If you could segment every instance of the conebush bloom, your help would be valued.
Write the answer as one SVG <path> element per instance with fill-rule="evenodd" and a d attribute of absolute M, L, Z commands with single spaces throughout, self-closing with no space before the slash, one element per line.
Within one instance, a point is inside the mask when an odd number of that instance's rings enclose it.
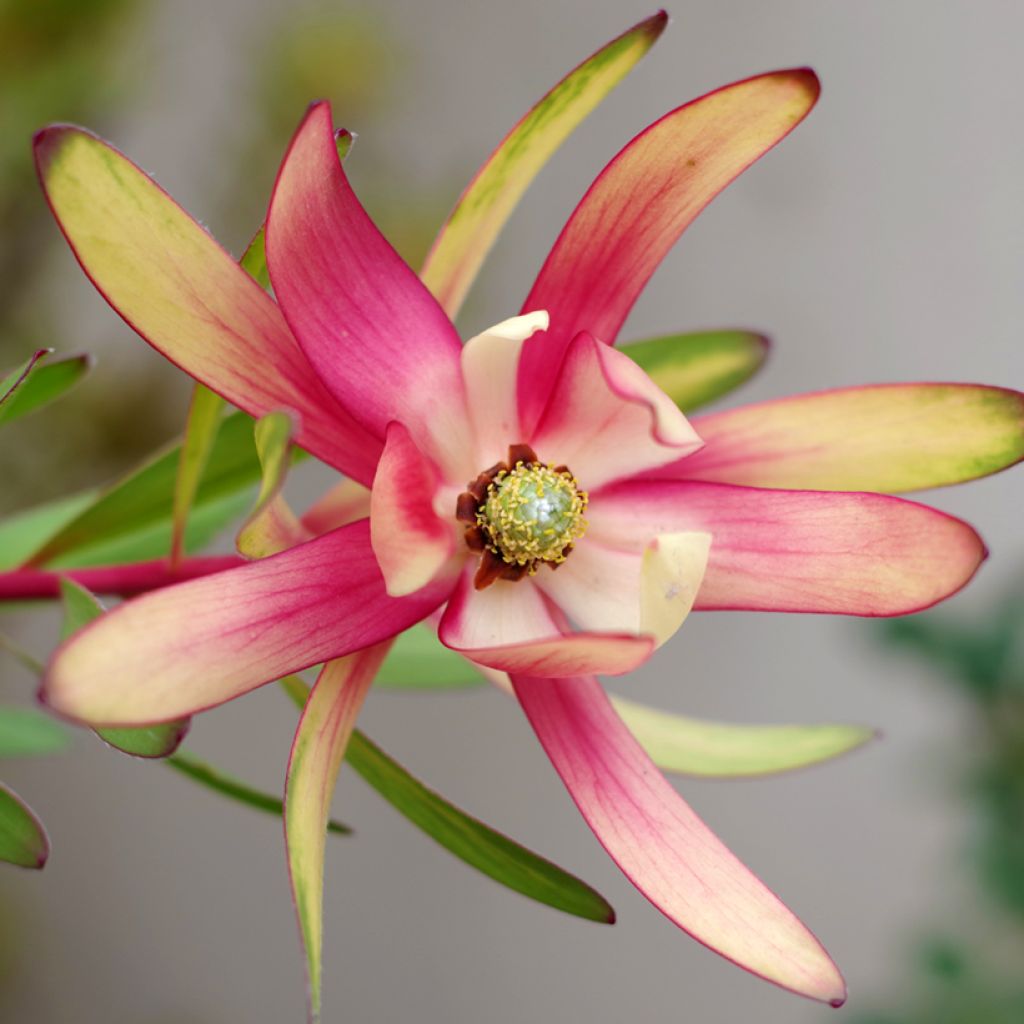
<path fill-rule="evenodd" d="M 462 198 L 419 276 L 405 265 L 374 225 L 347 183 L 327 103 L 312 105 L 285 155 L 268 209 L 265 244 L 271 296 L 145 174 L 107 144 L 78 127 L 47 127 L 35 140 L 40 177 L 57 221 L 86 273 L 119 314 L 152 346 L 229 402 L 258 418 L 287 411 L 297 444 L 348 479 L 301 519 L 271 496 L 241 549 L 262 556 L 131 599 L 69 639 L 50 661 L 42 696 L 58 712 L 96 726 L 133 726 L 182 718 L 309 666 L 326 663 L 301 720 L 289 772 L 289 793 L 305 795 L 288 824 L 291 868 L 317 878 L 323 867 L 309 841 L 327 818 L 320 779 L 334 779 L 362 699 L 393 637 L 429 617 L 442 642 L 510 686 L 584 818 L 624 873 L 658 909 L 704 944 L 773 983 L 836 1005 L 846 997 L 842 977 L 813 935 L 711 832 L 664 779 L 619 717 L 595 676 L 628 673 L 671 637 L 693 609 L 894 615 L 929 607 L 965 585 L 986 554 L 969 524 L 891 493 L 951 483 L 1000 469 L 1021 457 L 1021 395 L 968 385 L 889 385 L 827 392 L 689 419 L 642 368 L 614 344 L 630 309 L 666 252 L 712 197 L 803 120 L 819 94 L 814 72 L 797 68 L 740 81 L 673 110 L 633 139 L 599 175 L 559 235 L 519 313 L 463 343 L 450 320 L 494 236 L 540 162 L 534 150 L 510 169 L 510 147 L 500 147 Z M 526 118 L 543 156 L 564 134 Z M 645 49 L 664 23 L 660 15 L 643 26 Z M 317 930 L 303 925 L 307 946 L 320 947 Z"/>

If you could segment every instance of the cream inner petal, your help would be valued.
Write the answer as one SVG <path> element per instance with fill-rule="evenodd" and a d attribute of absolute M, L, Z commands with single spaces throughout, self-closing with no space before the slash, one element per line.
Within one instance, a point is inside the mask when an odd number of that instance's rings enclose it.
<path fill-rule="evenodd" d="M 548 314 L 542 310 L 505 320 L 469 340 L 462 349 L 461 360 L 468 412 L 474 433 L 476 472 L 504 459 L 508 445 L 522 441 L 517 402 L 517 369 L 523 342 L 538 331 L 546 330 L 549 324 Z"/>

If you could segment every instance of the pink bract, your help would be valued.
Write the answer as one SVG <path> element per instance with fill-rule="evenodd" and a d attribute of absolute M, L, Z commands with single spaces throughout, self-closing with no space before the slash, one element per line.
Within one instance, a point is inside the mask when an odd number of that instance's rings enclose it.
<path fill-rule="evenodd" d="M 259 289 L 215 242 L 132 164 L 89 134 L 62 125 L 39 133 L 36 157 L 51 206 L 84 269 L 118 312 L 147 340 L 191 375 L 255 416 L 284 408 L 299 417 L 298 443 L 370 489 L 368 518 L 357 489 L 319 507 L 305 524 L 319 535 L 269 557 L 155 591 L 125 603 L 62 645 L 49 666 L 42 697 L 60 713 L 96 725 L 135 725 L 190 715 L 297 670 L 372 647 L 436 612 L 441 642 L 489 669 L 508 672 L 526 714 L 588 824 L 631 881 L 670 919 L 718 952 L 773 983 L 836 1005 L 846 997 L 843 979 L 816 939 L 716 838 L 660 775 L 617 717 L 594 676 L 629 672 L 669 639 L 693 608 L 882 615 L 904 614 L 943 600 L 970 580 L 986 552 L 971 526 L 913 501 L 800 477 L 802 490 L 749 486 L 759 470 L 756 431 L 731 434 L 729 413 L 710 421 L 710 444 L 633 360 L 611 346 L 633 304 L 665 253 L 709 200 L 805 117 L 819 93 L 814 73 L 800 69 L 747 79 L 673 111 L 633 140 L 598 177 L 560 235 L 521 312 L 463 345 L 447 314 L 377 230 L 350 188 L 336 150 L 329 106 L 313 105 L 291 143 L 277 179 L 267 221 L 267 257 L 275 298 Z M 468 545 L 456 502 L 477 475 L 504 458 L 510 445 L 529 445 L 549 467 L 566 465 L 587 494 L 587 528 L 559 565 L 479 589 L 473 583 L 481 553 Z M 763 471 L 799 476 L 800 446 L 782 410 Z M 65 168 L 72 163 L 96 176 L 88 210 Z M 133 197 L 131 217 L 116 205 L 125 193 Z M 339 761 L 334 739 L 323 757 Z"/>

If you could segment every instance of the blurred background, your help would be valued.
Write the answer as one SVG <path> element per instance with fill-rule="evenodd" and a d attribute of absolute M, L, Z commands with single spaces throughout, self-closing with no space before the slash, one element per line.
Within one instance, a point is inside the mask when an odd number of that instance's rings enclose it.
<path fill-rule="evenodd" d="M 993 552 L 977 581 L 938 612 L 892 623 L 764 615 L 700 615 L 625 688 L 641 700 L 697 716 L 753 722 L 853 721 L 880 727 L 882 739 L 831 765 L 759 782 L 677 782 L 715 831 L 820 935 L 849 978 L 850 1004 L 832 1012 L 749 978 L 678 933 L 618 875 L 577 815 L 516 708 L 499 693 L 370 694 L 365 730 L 430 785 L 596 885 L 618 909 L 616 928 L 585 924 L 500 889 L 451 858 L 344 772 L 334 808 L 359 834 L 328 842 L 324 1021 L 640 1021 L 899 1024 L 1024 1021 L 1024 540 L 1020 528 L 1024 474 L 1013 472 L 924 498 L 975 523 Z M 1013 0 L 974 3 L 690 0 L 647 59 L 553 159 L 506 229 L 461 320 L 465 335 L 514 313 L 563 221 L 601 166 L 636 132 L 672 107 L 722 83 L 770 68 L 811 63 L 824 81 L 822 100 L 806 124 L 737 182 L 691 228 L 638 303 L 625 337 L 707 327 L 751 326 L 776 340 L 769 367 L 732 402 L 847 384 L 924 379 L 1022 385 L 1024 67 L 1019 58 L 1024 9 Z M 278 160 L 309 99 L 331 97 L 337 122 L 360 135 L 347 167 L 359 194 L 385 232 L 414 265 L 471 173 L 518 117 L 571 66 L 653 9 L 644 2 L 333 0 L 0 0 L 0 366 L 13 366 L 40 345 L 98 354 L 99 368 L 65 401 L 6 430 L 0 450 L 0 514 L 109 478 L 181 429 L 190 385 L 126 329 L 82 276 L 47 213 L 29 167 L 29 134 L 50 119 L 84 122 L 131 155 L 237 254 L 261 220 Z M 125 758 L 85 733 L 62 757 L 5 763 L 2 774 L 48 822 L 54 854 L 40 875 L 0 867 L 0 1021 L 198 1024 L 303 1020 L 303 977 L 280 840 L 274 821 L 198 789 L 162 767 Z M 269 790 L 280 791 L 295 714 L 270 688 L 200 717 L 188 745 Z M 57 637 L 57 614 L 42 607 L 3 611 L 0 628 L 42 655 Z M 34 681 L 15 661 L 0 660 L 0 698 L 30 703 Z M 320 491 L 329 476 L 305 464 L 292 483 L 298 503 Z"/>

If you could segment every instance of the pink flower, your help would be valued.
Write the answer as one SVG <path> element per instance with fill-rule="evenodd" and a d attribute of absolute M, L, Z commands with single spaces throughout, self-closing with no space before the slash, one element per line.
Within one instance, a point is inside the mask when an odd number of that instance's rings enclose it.
<path fill-rule="evenodd" d="M 329 107 L 312 106 L 288 150 L 274 190 L 267 223 L 267 256 L 276 302 L 146 176 L 108 146 L 78 129 L 58 125 L 39 134 L 36 145 L 41 176 L 54 213 L 87 274 L 130 326 L 187 372 L 254 416 L 285 408 L 298 415 L 298 444 L 370 490 L 369 515 L 313 535 L 313 520 L 286 522 L 281 553 L 132 599 L 74 637 L 54 655 L 42 692 L 53 709 L 95 725 L 135 725 L 190 715 L 305 667 L 354 655 L 353 670 L 330 675 L 333 754 L 342 746 L 386 640 L 435 612 L 442 642 L 491 670 L 509 673 L 518 700 L 588 824 L 631 881 L 668 917 L 702 942 L 767 980 L 836 1005 L 846 997 L 842 978 L 816 939 L 713 835 L 661 776 L 614 712 L 594 674 L 627 673 L 672 635 L 692 608 L 890 615 L 926 608 L 964 586 L 986 553 L 972 527 L 933 509 L 882 493 L 960 480 L 1007 465 L 980 465 L 969 450 L 973 431 L 984 431 L 998 400 L 1019 448 L 1021 396 L 993 389 L 946 386 L 943 399 L 928 385 L 851 389 L 706 416 L 691 424 L 638 366 L 612 346 L 637 296 L 669 247 L 712 197 L 802 119 L 818 96 L 814 73 L 798 69 L 739 82 L 672 112 L 633 140 L 596 179 L 556 243 L 519 315 L 462 344 L 445 310 L 378 232 L 351 190 L 337 156 Z"/>

